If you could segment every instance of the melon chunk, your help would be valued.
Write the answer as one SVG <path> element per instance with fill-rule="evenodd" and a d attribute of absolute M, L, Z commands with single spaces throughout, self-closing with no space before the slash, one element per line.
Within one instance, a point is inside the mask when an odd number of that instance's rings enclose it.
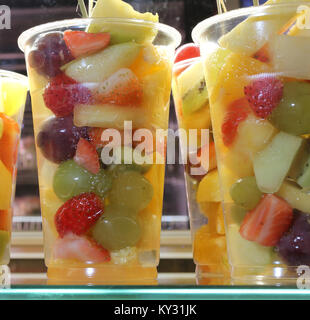
<path fill-rule="evenodd" d="M 310 213 L 310 194 L 303 191 L 299 186 L 292 182 L 286 181 L 285 181 L 277 193 L 277 195 L 284 199 L 295 209 L 297 209 L 305 213 Z"/>
<path fill-rule="evenodd" d="M 304 139 L 283 132 L 279 132 L 267 146 L 267 147 L 257 154 L 254 158 L 253 165 L 258 188 L 265 193 L 273 193 L 278 191 L 289 171 L 300 149 L 305 146 Z"/>
<path fill-rule="evenodd" d="M 273 254 L 272 247 L 268 247 L 262 246 L 254 242 L 242 238 L 239 232 L 239 226 L 235 224 L 229 225 L 228 234 L 229 252 L 232 262 L 234 266 L 241 265 L 256 266 L 254 267 L 267 265 L 272 263 Z"/>

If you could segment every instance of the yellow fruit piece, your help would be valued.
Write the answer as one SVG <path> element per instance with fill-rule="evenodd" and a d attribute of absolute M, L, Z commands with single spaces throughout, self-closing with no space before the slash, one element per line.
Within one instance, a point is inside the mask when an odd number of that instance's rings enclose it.
<path fill-rule="evenodd" d="M 217 170 L 212 170 L 214 171 L 209 172 L 201 181 L 199 184 L 196 197 L 198 203 L 199 202 L 219 202 L 221 201 L 220 188 L 218 172 Z"/>
<path fill-rule="evenodd" d="M 263 120 L 259 119 L 253 115 L 249 115 L 247 119 L 239 124 L 238 129 L 238 133 L 235 141 L 232 147 L 231 152 L 235 152 L 237 154 L 243 154 L 249 158 L 248 161 L 252 161 L 255 154 L 265 148 L 277 131 L 267 120 Z"/>
<path fill-rule="evenodd" d="M 228 239 L 229 247 L 229 253 L 231 261 L 234 266 L 242 265 L 246 265 L 255 267 L 267 265 L 272 263 L 273 259 L 273 248 L 269 247 L 263 246 L 255 242 L 246 240 L 247 239 L 242 238 L 239 232 L 240 226 L 233 224 L 229 226 L 227 235 Z"/>
<path fill-rule="evenodd" d="M 227 258 L 226 245 L 226 238 L 222 235 L 218 235 L 210 234 L 207 225 L 203 225 L 195 234 L 194 243 L 194 250 L 193 254 L 195 263 L 201 265 L 222 265 Z"/>
<path fill-rule="evenodd" d="M 154 72 L 148 74 L 144 76 L 141 80 L 143 91 L 143 97 L 141 109 L 145 109 L 148 115 L 152 118 L 150 119 L 151 123 L 154 128 L 167 129 L 169 112 L 170 93 L 171 87 L 171 72 L 172 66 L 168 59 L 164 58 L 161 61 L 158 65 L 159 68 Z"/>
<path fill-rule="evenodd" d="M 224 217 L 223 214 L 222 207 L 221 203 L 217 202 L 205 202 L 199 204 L 200 210 L 205 214 L 208 219 L 208 231 L 213 234 L 225 235 Z"/>
<path fill-rule="evenodd" d="M 123 1 L 119 0 L 98 0 L 90 15 L 93 18 L 126 18 L 137 19 L 154 22 L 158 22 L 158 15 L 153 15 L 151 12 L 141 13 L 137 11 L 129 4 Z"/>
<path fill-rule="evenodd" d="M 12 176 L 10 172 L 6 167 L 0 159 L 0 177 L 1 181 L 0 196 L 0 210 L 5 210 L 9 209 L 11 205 L 12 187 Z"/>
<path fill-rule="evenodd" d="M 218 98 L 218 93 L 223 98 L 225 105 L 227 105 L 232 102 L 240 98 L 244 97 L 244 87 L 250 82 L 249 76 L 272 72 L 272 70 L 270 66 L 246 55 L 242 54 L 232 53 L 226 58 L 226 62 L 220 73 L 218 75 L 216 84 L 212 93 L 210 97 L 211 102 Z"/>
<path fill-rule="evenodd" d="M 24 107 L 26 100 L 27 93 L 28 87 L 27 83 L 26 83 L 12 79 L 6 79 L 4 80 L 0 80 L 0 112 L 4 112 L 7 116 L 13 116 L 18 113 L 20 109 Z"/>
<path fill-rule="evenodd" d="M 292 182 L 288 181 L 284 181 L 278 192 L 276 194 L 280 197 L 284 199 L 294 208 L 306 213 L 310 212 L 310 194 L 306 192 L 303 191 L 299 186 Z"/>
<path fill-rule="evenodd" d="M 149 44 L 144 47 L 140 52 L 138 56 L 130 67 L 130 68 L 141 81 L 144 77 L 158 71 L 162 66 L 160 63 L 160 56 L 157 51 L 157 48 L 151 44 Z"/>
<path fill-rule="evenodd" d="M 110 23 L 106 21 L 94 20 L 90 25 L 87 31 L 92 33 L 105 31 L 110 33 L 111 37 L 111 43 L 117 43 L 130 41 L 134 40 L 138 43 L 150 42 L 155 38 L 157 31 L 153 26 L 140 24 L 124 23 L 126 24 L 118 23 Z M 91 13 L 91 18 L 124 18 L 137 19 L 157 23 L 158 21 L 158 15 L 153 15 L 151 12 L 141 13 L 137 11 L 129 4 L 120 0 L 106 0 L 102 1 L 98 0 L 95 6 Z"/>
<path fill-rule="evenodd" d="M 229 50 L 224 48 L 219 48 L 213 52 L 209 55 L 205 61 L 204 65 L 205 71 L 205 77 L 208 89 L 209 95 L 211 96 L 213 92 L 214 86 L 216 85 L 218 77 L 221 71 L 232 51 Z"/>

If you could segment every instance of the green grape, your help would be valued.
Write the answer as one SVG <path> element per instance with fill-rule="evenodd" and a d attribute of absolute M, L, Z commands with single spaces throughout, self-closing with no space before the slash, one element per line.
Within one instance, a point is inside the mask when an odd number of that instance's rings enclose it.
<path fill-rule="evenodd" d="M 133 209 L 127 208 L 123 206 L 119 206 L 116 204 L 110 204 L 106 206 L 104 210 L 105 215 L 117 216 L 117 215 L 121 216 L 136 217 L 138 213 L 138 211 Z"/>
<path fill-rule="evenodd" d="M 123 146 L 115 148 L 115 153 L 113 162 L 108 167 L 114 176 L 120 172 L 127 171 L 131 170 L 139 172 L 143 174 L 150 170 L 152 164 L 143 162 L 143 161 L 150 162 L 151 158 L 147 161 L 141 157 L 138 151 L 131 148 L 127 146 Z M 104 154 L 102 154 L 102 159 L 103 163 L 107 163 L 108 159 L 104 159 Z M 134 161 L 138 159 L 138 163 Z"/>
<path fill-rule="evenodd" d="M 93 175 L 87 170 L 78 165 L 74 160 L 67 160 L 69 161 L 62 162 L 57 169 L 54 175 L 53 182 L 53 188 L 55 193 L 60 199 L 65 201 L 79 194 L 92 191 L 92 179 Z"/>
<path fill-rule="evenodd" d="M 304 82 L 292 81 L 294 82 L 288 82 L 284 84 L 283 93 L 283 97 L 281 101 L 278 106 L 274 109 L 269 119 L 274 126 L 280 130 L 294 135 L 301 135 L 310 133 L 310 107 L 309 109 L 310 101 L 310 83 Z"/>
<path fill-rule="evenodd" d="M 245 216 L 248 211 L 248 210 L 242 207 L 237 205 L 233 205 L 230 210 L 230 214 L 233 221 L 236 223 L 240 225 L 242 222 Z"/>
<path fill-rule="evenodd" d="M 92 176 L 92 191 L 96 193 L 99 196 L 103 198 L 108 193 L 112 186 L 112 181 L 113 181 L 112 177 L 110 173 L 103 169 L 101 169 L 98 174 Z"/>
<path fill-rule="evenodd" d="M 230 193 L 231 197 L 235 203 L 236 204 L 248 210 L 250 210 L 254 209 L 259 202 L 262 196 L 262 195 L 261 191 L 257 188 L 256 180 L 254 176 L 249 176 L 251 177 L 246 177 L 239 180 L 234 184 L 232 186 L 230 190 Z"/>
<path fill-rule="evenodd" d="M 96 223 L 92 230 L 92 237 L 100 244 L 105 248 L 109 250 L 119 250 L 126 247 L 131 246 L 135 246 L 139 240 L 141 236 L 141 229 L 136 219 L 132 217 L 121 216 L 117 215 L 108 215 L 104 214 Z"/>
<path fill-rule="evenodd" d="M 120 173 L 115 177 L 110 194 L 110 200 L 112 204 L 116 204 L 120 206 L 139 211 L 147 207 L 153 196 L 153 188 L 150 182 L 141 174 L 135 171 L 125 171 Z"/>
<path fill-rule="evenodd" d="M 148 171 L 149 171 L 152 165 L 148 164 L 145 164 L 139 165 L 132 163 L 134 164 L 113 164 L 108 167 L 109 172 L 111 172 L 112 176 L 116 177 L 119 173 L 121 173 L 125 171 L 134 171 L 144 174 Z"/>

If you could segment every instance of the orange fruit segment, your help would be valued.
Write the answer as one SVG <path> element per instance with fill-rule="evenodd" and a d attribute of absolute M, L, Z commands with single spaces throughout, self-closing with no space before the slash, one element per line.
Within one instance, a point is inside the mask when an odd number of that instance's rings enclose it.
<path fill-rule="evenodd" d="M 199 265 L 219 265 L 223 264 L 225 259 L 227 260 L 226 243 L 226 239 L 224 235 L 210 234 L 209 231 L 208 226 L 204 225 L 196 232 L 194 240 L 194 252 L 193 254 L 195 263 Z"/>
<path fill-rule="evenodd" d="M 12 173 L 17 160 L 18 144 L 19 140 L 19 136 L 20 130 L 18 124 L 12 119 L 8 117 L 4 114 L 0 112 L 0 117 L 3 122 L 3 132 L 2 136 L 0 140 L 0 158 L 3 163 L 11 173 Z"/>

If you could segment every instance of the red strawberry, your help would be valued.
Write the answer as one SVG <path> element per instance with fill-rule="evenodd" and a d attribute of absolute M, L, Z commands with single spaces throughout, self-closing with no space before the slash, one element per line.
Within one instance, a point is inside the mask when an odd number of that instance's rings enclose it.
<path fill-rule="evenodd" d="M 250 84 L 244 88 L 245 95 L 248 100 L 251 107 L 256 115 L 261 118 L 266 118 L 270 115 L 272 111 L 278 104 L 282 98 L 283 94 L 283 84 L 280 80 L 275 77 L 269 76 L 265 76 L 255 80 Z"/>
<path fill-rule="evenodd" d="M 110 39 L 110 33 L 90 33 L 83 31 L 76 31 L 68 30 L 64 32 L 64 40 L 72 55 L 76 58 L 82 55 L 91 54 L 103 49 L 109 45 Z"/>
<path fill-rule="evenodd" d="M 247 213 L 240 228 L 240 233 L 242 237 L 248 240 L 256 242 L 264 246 L 275 246 L 285 231 L 286 232 L 289 228 L 293 218 L 293 209 L 286 201 L 272 194 L 265 194 L 255 209 Z"/>
<path fill-rule="evenodd" d="M 83 193 L 66 201 L 57 211 L 55 215 L 55 225 L 60 237 L 64 237 L 67 233 L 72 233 L 76 235 L 82 235 L 86 233 L 96 222 L 103 213 L 104 211 L 104 205 L 102 200 L 96 194 L 92 193 Z"/>
<path fill-rule="evenodd" d="M 107 262 L 111 260 L 111 258 L 108 250 L 107 250 L 93 240 L 85 237 L 82 237 L 69 233 L 62 238 L 58 238 L 55 242 L 53 250 L 54 258 L 59 259 L 72 259 L 84 262 L 95 263 Z"/>
<path fill-rule="evenodd" d="M 103 142 L 102 139 L 101 139 L 104 128 L 93 127 L 88 129 L 88 134 L 90 143 L 96 147 L 96 148 L 100 148 L 104 146 L 106 143 Z"/>
<path fill-rule="evenodd" d="M 97 174 L 99 172 L 100 168 L 99 157 L 95 146 L 85 139 L 81 137 L 77 145 L 76 153 L 74 157 L 75 162 L 92 173 Z"/>
<path fill-rule="evenodd" d="M 64 117 L 72 114 L 75 104 L 81 104 L 90 103 L 91 99 L 91 94 L 90 90 L 74 80 L 67 76 L 63 73 L 62 73 L 51 79 L 44 92 L 43 96 L 46 107 L 50 109 L 58 117 Z"/>
<path fill-rule="evenodd" d="M 199 46 L 193 43 L 187 43 L 178 48 L 175 53 L 174 63 L 193 58 L 200 57 L 200 50 Z"/>
<path fill-rule="evenodd" d="M 126 68 L 122 68 L 113 74 L 105 81 L 100 85 L 98 89 L 96 98 L 99 103 L 106 104 L 113 104 L 125 106 L 137 106 L 141 104 L 143 95 L 143 90 L 138 78 L 131 70 Z"/>
<path fill-rule="evenodd" d="M 268 48 L 268 44 L 265 44 L 262 48 L 257 51 L 253 56 L 253 58 L 265 63 L 269 63 L 270 61 L 270 56 Z"/>
<path fill-rule="evenodd" d="M 241 122 L 245 120 L 250 112 L 250 111 L 247 100 L 244 98 L 242 98 L 235 101 L 228 106 L 224 120 L 222 126 L 222 134 L 223 142 L 226 146 L 230 146 L 234 141 L 235 137 L 236 137 L 239 124 Z"/>

